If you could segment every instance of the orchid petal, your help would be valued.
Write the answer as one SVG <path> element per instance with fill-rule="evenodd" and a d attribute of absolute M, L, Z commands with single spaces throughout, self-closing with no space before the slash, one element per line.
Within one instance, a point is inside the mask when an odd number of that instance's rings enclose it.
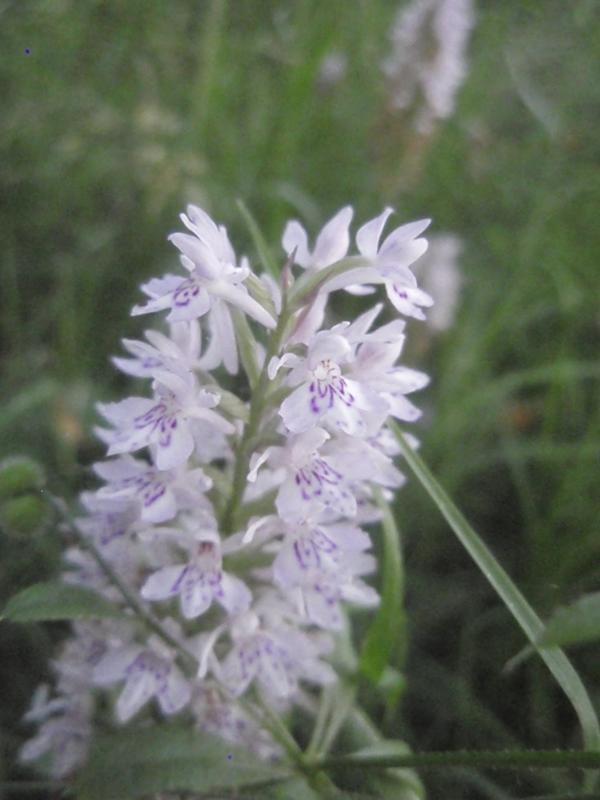
<path fill-rule="evenodd" d="M 228 302 L 238 307 L 244 312 L 263 325 L 268 328 L 275 328 L 276 322 L 268 312 L 244 290 L 238 287 L 221 280 L 211 285 L 211 291 Z"/>
<path fill-rule="evenodd" d="M 294 262 L 305 268 L 309 266 L 310 262 L 310 255 L 308 249 L 308 240 L 306 232 L 302 225 L 296 219 L 288 222 L 284 231 L 282 239 L 282 245 L 285 252 L 289 257 L 295 251 Z"/>
<path fill-rule="evenodd" d="M 380 215 L 364 224 L 358 231 L 356 235 L 356 242 L 359 252 L 366 257 L 373 259 L 377 258 L 378 246 L 380 237 L 386 222 L 389 217 L 393 212 L 392 208 L 386 207 Z"/>
<path fill-rule="evenodd" d="M 339 211 L 323 228 L 317 237 L 312 259 L 313 265 L 318 269 L 325 267 L 340 260 L 346 255 L 350 242 L 348 229 L 353 216 L 353 210 L 351 206 L 346 206 Z"/>

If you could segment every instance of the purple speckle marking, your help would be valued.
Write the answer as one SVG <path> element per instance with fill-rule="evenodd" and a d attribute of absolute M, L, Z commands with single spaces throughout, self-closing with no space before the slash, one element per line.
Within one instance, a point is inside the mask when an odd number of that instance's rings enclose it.
<path fill-rule="evenodd" d="M 227 759 L 230 761 L 234 760 L 233 759 L 233 754 L 229 753 L 228 755 L 227 753 Z"/>
<path fill-rule="evenodd" d="M 309 388 L 310 397 L 309 402 L 310 410 L 312 414 L 319 415 L 325 410 L 333 408 L 334 404 L 338 401 L 349 407 L 354 405 L 355 399 L 353 395 L 348 390 L 346 380 L 338 373 L 331 368 L 327 377 L 323 379 L 318 379 L 310 383 Z"/>
<path fill-rule="evenodd" d="M 199 295 L 200 289 L 197 283 L 190 279 L 183 281 L 175 291 L 173 296 L 175 305 L 180 307 L 189 305 L 190 302 Z"/>
<path fill-rule="evenodd" d="M 24 54 L 26 55 L 30 55 L 31 51 L 32 50 L 28 47 L 27 46 L 24 50 Z"/>

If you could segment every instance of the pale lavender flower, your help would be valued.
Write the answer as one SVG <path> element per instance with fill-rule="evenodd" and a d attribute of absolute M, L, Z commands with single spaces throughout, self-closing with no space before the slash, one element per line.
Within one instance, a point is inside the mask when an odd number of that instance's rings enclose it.
<path fill-rule="evenodd" d="M 357 232 L 356 241 L 359 252 L 372 264 L 368 267 L 349 272 L 327 284 L 326 288 L 330 291 L 336 288 L 340 288 L 352 281 L 362 285 L 384 283 L 388 298 L 399 312 L 407 316 L 422 320 L 426 318 L 420 307 L 430 307 L 434 302 L 431 297 L 418 288 L 417 281 L 409 267 L 427 251 L 427 240 L 419 236 L 431 222 L 427 219 L 406 224 L 394 229 L 380 245 L 380 239 L 387 220 L 393 210 L 387 207 L 382 214 L 366 223 Z"/>
<path fill-rule="evenodd" d="M 289 221 L 285 227 L 282 239 L 282 246 L 289 259 L 294 254 L 294 262 L 309 272 L 316 272 L 346 257 L 350 243 L 349 227 L 354 213 L 351 206 L 346 206 L 336 213 L 326 224 L 317 236 L 313 251 L 309 249 L 307 232 L 298 220 Z M 289 343 L 306 341 L 322 324 L 328 297 L 327 292 L 320 292 L 308 308 L 298 315 L 298 321 Z"/>
<path fill-rule="evenodd" d="M 342 259 L 347 253 L 350 243 L 349 226 L 353 216 L 353 210 L 351 206 L 346 206 L 336 213 L 326 224 L 317 236 L 314 249 L 310 250 L 308 244 L 308 236 L 303 226 L 296 219 L 288 222 L 284 231 L 282 239 L 282 245 L 289 257 L 294 252 L 294 263 L 305 269 L 316 271 L 324 268 Z"/>
<path fill-rule="evenodd" d="M 297 434 L 319 425 L 331 430 L 361 437 L 373 435 L 380 428 L 388 413 L 413 422 L 419 415 L 419 411 L 406 400 L 404 405 L 405 413 L 401 412 L 404 394 L 414 391 L 426 383 L 416 383 L 416 372 L 394 366 L 404 344 L 403 322 L 396 320 L 369 333 L 369 328 L 382 307 L 378 305 L 351 323 L 341 323 L 330 330 L 317 332 L 309 341 L 305 359 L 291 352 L 273 360 L 269 366 L 269 375 L 273 378 L 280 367 L 292 367 L 287 381 L 292 387 L 300 383 L 283 402 L 279 412 L 287 429 Z"/>
<path fill-rule="evenodd" d="M 79 622 L 74 625 L 74 637 L 65 643 L 59 656 L 51 664 L 57 678 L 55 695 L 52 699 L 47 685 L 41 685 L 34 694 L 30 708 L 24 716 L 24 721 L 37 723 L 39 727 L 37 734 L 25 743 L 18 754 L 22 762 L 36 761 L 44 755 L 50 755 L 50 775 L 55 778 L 62 778 L 70 774 L 86 760 L 92 733 L 92 719 L 94 703 L 91 691 L 91 675 L 95 666 L 108 649 L 107 636 L 120 624 L 113 621 L 103 621 L 99 623 Z"/>
<path fill-rule="evenodd" d="M 474 0 L 413 0 L 410 4 L 401 8 L 398 12 L 391 32 L 392 52 L 381 66 L 387 78 L 392 107 L 398 109 L 413 108 L 415 115 L 415 126 L 420 133 L 431 134 L 436 121 L 449 117 L 454 110 L 456 95 L 467 74 L 466 51 L 471 30 L 474 25 Z"/>
<path fill-rule="evenodd" d="M 190 205 L 180 218 L 192 234 L 175 233 L 168 238 L 182 252 L 181 263 L 190 275 L 185 279 L 169 274 L 160 279 L 153 279 L 141 288 L 150 299 L 144 306 L 135 306 L 131 314 L 135 315 L 170 309 L 168 320 L 172 322 L 189 321 L 198 318 L 217 307 L 220 318 L 219 327 L 223 331 L 227 328 L 227 337 L 231 340 L 233 328 L 227 304 L 235 306 L 269 329 L 275 326 L 275 322 L 269 313 L 251 297 L 243 283 L 249 275 L 249 267 L 236 265 L 236 257 L 224 227 L 216 225 L 210 217 L 200 208 Z"/>
<path fill-rule="evenodd" d="M 130 456 L 124 456 L 112 460 L 96 463 L 94 467 L 95 472 L 108 483 L 97 492 L 97 498 L 131 500 L 139 510 L 140 519 L 145 522 L 158 523 L 171 519 L 181 510 L 192 508 L 195 504 L 203 502 L 205 492 L 211 488 L 212 482 L 200 468 L 189 470 L 181 466 L 172 470 L 160 471 L 146 462 L 134 459 Z"/>
<path fill-rule="evenodd" d="M 201 731 L 218 736 L 234 745 L 243 747 L 263 760 L 275 759 L 281 755 L 281 748 L 265 730 L 231 698 L 226 698 L 222 688 L 212 681 L 207 680 L 196 687 L 192 701 L 192 709 L 197 719 L 197 726 Z"/>
<path fill-rule="evenodd" d="M 198 320 L 170 323 L 170 336 L 154 330 L 145 331 L 146 342 L 136 340 L 122 339 L 123 346 L 134 358 L 113 357 L 112 362 L 123 372 L 134 377 L 153 378 L 157 370 L 172 369 L 179 370 L 184 369 L 190 371 L 196 368 L 201 368 L 201 361 L 200 354 L 202 343 L 201 329 Z"/>
<path fill-rule="evenodd" d="M 217 540 L 199 542 L 194 545 L 191 559 L 185 564 L 167 565 L 151 575 L 141 588 L 141 596 L 152 601 L 163 600 L 179 596 L 183 616 L 187 619 L 193 619 L 205 613 L 216 600 L 230 615 L 241 614 L 249 608 L 252 596 L 246 585 L 238 578 L 223 571 L 220 549 Z"/>
<path fill-rule="evenodd" d="M 242 695 L 255 680 L 265 698 L 280 699 L 291 697 L 297 692 L 300 678 L 319 685 L 335 681 L 335 672 L 321 660 L 322 653 L 316 641 L 298 628 L 282 621 L 280 617 L 284 604 L 271 596 L 268 601 L 271 616 L 250 611 L 240 617 L 231 628 L 233 647 L 216 672 L 217 679 L 236 696 Z M 274 616 L 280 620 L 275 622 Z"/>
<path fill-rule="evenodd" d="M 430 247 L 420 266 L 423 285 L 429 294 L 436 297 L 436 302 L 428 316 L 429 326 L 435 331 L 441 333 L 447 330 L 452 326 L 455 317 L 463 283 L 463 277 L 459 264 L 463 248 L 463 242 L 457 235 L 448 233 L 434 235 L 429 239 Z"/>
<path fill-rule="evenodd" d="M 335 328 L 330 331 L 321 331 L 313 337 L 307 349 L 307 356 L 303 359 L 298 358 L 288 381 L 293 385 L 302 382 L 283 402 L 279 412 L 287 429 L 295 433 L 301 433 L 319 425 L 340 430 L 353 435 L 367 436 L 370 426 L 378 427 L 387 414 L 387 404 L 364 382 L 343 374 L 344 367 L 353 355 L 351 346 L 341 330 Z"/>
<path fill-rule="evenodd" d="M 362 581 L 359 576 L 372 572 L 376 565 L 375 558 L 363 552 L 371 546 L 370 538 L 361 529 L 346 523 L 331 525 L 301 523 L 288 526 L 284 541 L 273 563 L 273 576 L 276 584 L 287 595 L 301 617 L 311 623 L 328 630 L 340 630 L 343 626 L 343 616 L 340 605 L 341 601 L 367 607 L 376 606 L 380 600 L 377 592 Z"/>
<path fill-rule="evenodd" d="M 318 82 L 321 89 L 328 90 L 334 87 L 343 80 L 347 72 L 348 60 L 346 55 L 342 52 L 336 50 L 332 50 L 325 55 L 321 62 L 318 77 Z"/>
<path fill-rule="evenodd" d="M 357 576 L 359 567 L 354 570 L 346 572 L 341 570 L 335 573 L 315 572 L 306 574 L 302 580 L 286 590 L 288 596 L 302 618 L 308 622 L 326 630 L 339 631 L 343 629 L 345 620 L 341 603 L 367 608 L 377 607 L 380 599 L 378 593 Z M 373 572 L 373 561 L 368 561 L 360 567 L 366 572 Z"/>
<path fill-rule="evenodd" d="M 345 473 L 335 469 L 319 451 L 322 446 L 331 436 L 321 428 L 313 428 L 307 432 L 290 438 L 284 447 L 272 447 L 262 455 L 274 467 L 285 467 L 286 477 L 277 494 L 276 507 L 279 514 L 284 520 L 300 520 L 313 513 L 315 508 L 322 510 L 328 509 L 343 516 L 353 516 L 356 512 L 356 502 L 349 483 L 355 471 L 350 464 Z M 256 459 L 248 479 L 251 480 L 262 462 Z M 359 469 L 359 477 L 363 478 L 363 471 Z"/>
<path fill-rule="evenodd" d="M 97 492 L 91 492 L 85 491 L 80 494 L 80 501 L 88 516 L 76 518 L 77 527 L 87 536 L 91 537 L 96 545 L 101 548 L 105 548 L 115 541 L 123 540 L 127 535 L 138 517 L 135 506 L 128 498 L 103 497 Z"/>
<path fill-rule="evenodd" d="M 163 642 L 153 637 L 146 646 L 130 643 L 115 647 L 100 660 L 93 672 L 93 682 L 100 687 L 122 681 L 126 682 L 116 703 L 116 713 L 120 722 L 127 722 L 148 702 L 153 698 L 157 700 L 163 713 L 168 715 L 176 713 L 188 704 L 191 696 L 190 686 L 174 662 L 174 653 L 167 648 Z"/>
<path fill-rule="evenodd" d="M 25 743 L 19 753 L 19 759 L 25 763 L 36 761 L 46 754 L 51 754 L 50 776 L 57 779 L 63 778 L 70 774 L 86 760 L 92 735 L 92 728 L 90 716 L 91 706 L 91 696 L 84 698 L 78 697 L 76 702 L 69 703 L 67 699 L 63 700 L 61 712 L 55 714 L 49 709 L 50 714 L 41 723 L 36 735 Z M 29 715 L 29 719 L 39 722 L 41 718 Z"/>
<path fill-rule="evenodd" d="M 286 521 L 301 521 L 321 513 L 331 518 L 342 516 L 353 518 L 357 512 L 355 485 L 368 480 L 386 485 L 399 485 L 401 478 L 387 457 L 363 440 L 341 434 L 334 438 L 324 429 L 317 427 L 304 433 L 290 436 L 283 447 L 272 447 L 253 459 L 248 477 L 251 482 L 262 465 L 267 461 L 272 468 L 282 467 L 285 471 L 285 477 L 279 488 L 275 503 L 279 516 Z"/>
<path fill-rule="evenodd" d="M 218 393 L 199 388 L 193 374 L 184 372 L 179 373 L 160 370 L 155 373 L 155 398 L 132 397 L 117 403 L 98 404 L 99 412 L 116 427 L 116 432 L 104 432 L 103 438 L 109 443 L 108 455 L 112 455 L 133 452 L 147 446 L 153 446 L 155 453 L 155 461 L 158 468 L 164 470 L 175 468 L 185 463 L 191 456 L 195 446 L 194 433 L 194 420 L 207 421 L 224 433 L 233 433 L 234 427 L 212 409 L 220 403 Z"/>
<path fill-rule="evenodd" d="M 273 562 L 273 572 L 276 583 L 282 588 L 302 582 L 307 572 L 321 572 L 336 573 L 349 556 L 366 551 L 371 547 L 371 541 L 368 535 L 357 526 L 347 522 L 342 522 L 326 524 L 308 519 L 304 521 L 289 524 L 280 526 L 284 534 L 284 539 Z"/>

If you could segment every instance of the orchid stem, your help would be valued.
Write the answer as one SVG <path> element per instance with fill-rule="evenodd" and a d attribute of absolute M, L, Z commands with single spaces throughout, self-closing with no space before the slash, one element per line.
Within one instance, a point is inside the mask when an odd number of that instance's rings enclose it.
<path fill-rule="evenodd" d="M 277 325 L 270 338 L 262 369 L 259 376 L 252 394 L 249 417 L 238 445 L 233 476 L 230 500 L 226 505 L 222 514 L 219 527 L 223 536 L 231 535 L 236 529 L 238 514 L 246 486 L 250 460 L 255 444 L 255 438 L 259 430 L 265 408 L 265 402 L 268 392 L 270 380 L 268 373 L 268 365 L 272 357 L 279 352 L 289 321 L 285 301 L 281 311 Z"/>

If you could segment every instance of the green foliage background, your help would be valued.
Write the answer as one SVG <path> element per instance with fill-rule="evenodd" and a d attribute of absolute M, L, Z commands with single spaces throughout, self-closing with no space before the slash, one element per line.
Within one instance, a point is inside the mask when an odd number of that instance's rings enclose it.
<path fill-rule="evenodd" d="M 600 453 L 599 361 L 600 121 L 600 16 L 596 0 L 479 0 L 468 75 L 454 116 L 427 142 L 418 141 L 403 121 L 390 116 L 379 65 L 389 50 L 388 32 L 399 2 L 234 0 L 172 1 L 21 0 L 0 5 L 0 77 L 3 99 L 0 120 L 0 457 L 25 453 L 44 463 L 53 489 L 68 496 L 91 481 L 84 467 L 102 453 L 90 434 L 96 399 L 118 398 L 128 385 L 108 364 L 121 336 L 139 333 L 143 325 L 127 316 L 141 280 L 168 270 L 175 260 L 165 235 L 178 227 L 177 213 L 191 200 L 227 224 L 239 251 L 254 252 L 234 199 L 242 198 L 275 246 L 287 217 L 299 216 L 314 233 L 337 208 L 351 202 L 361 222 L 392 203 L 401 221 L 431 215 L 433 232 L 454 232 L 464 239 L 464 287 L 457 321 L 449 333 L 431 338 L 422 324 L 410 323 L 407 362 L 432 374 L 432 385 L 419 400 L 426 413 L 418 427 L 425 458 L 541 614 L 599 586 L 598 460 Z M 406 738 L 414 749 L 578 745 L 575 720 L 542 664 L 531 658 L 510 671 L 504 668 L 524 643 L 513 623 L 414 482 L 400 493 L 395 515 L 405 541 L 408 631 L 394 662 L 407 676 L 401 706 L 365 691 L 363 701 L 389 737 Z M 8 760 L 25 732 L 18 721 L 61 629 L 1 627 L 2 685 L 15 688 L 1 712 Z M 58 542 L 44 525 L 25 535 L 4 512 L 0 543 L 0 591 L 4 599 L 23 585 L 52 576 L 58 565 Z M 513 790 L 569 788 L 569 776 L 555 773 L 549 785 L 533 775 L 516 780 L 501 773 L 450 772 L 427 777 L 432 797 L 507 798 Z M 600 689 L 597 645 L 576 650 L 574 660 L 597 702 Z M 345 54 L 348 69 L 340 82 L 328 87 L 319 76 L 324 57 L 333 50 Z M 342 317 L 357 308 L 337 306 Z"/>

